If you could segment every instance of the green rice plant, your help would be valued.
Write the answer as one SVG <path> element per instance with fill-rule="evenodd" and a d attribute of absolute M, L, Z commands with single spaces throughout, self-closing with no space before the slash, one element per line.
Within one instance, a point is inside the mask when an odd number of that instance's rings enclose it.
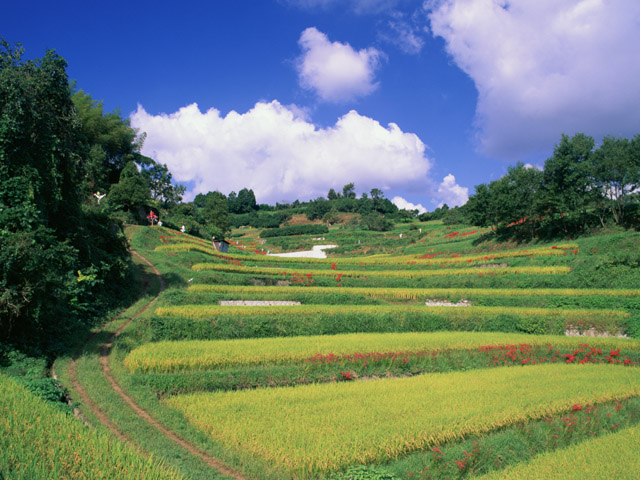
<path fill-rule="evenodd" d="M 434 314 L 445 315 L 450 318 L 463 318 L 502 315 L 515 315 L 523 317 L 533 317 L 562 318 L 571 321 L 579 322 L 609 319 L 619 320 L 630 316 L 625 312 L 612 310 L 556 309 L 508 307 L 477 307 L 453 308 L 444 306 L 404 305 L 297 305 L 275 306 L 232 306 L 210 305 L 180 305 L 155 308 L 155 314 L 161 316 L 179 316 L 193 318 L 213 318 L 225 315 L 234 317 L 275 316 L 283 316 L 292 315 L 305 318 L 315 315 L 351 315 L 360 316 L 381 314 L 394 315 L 400 317 L 409 314 Z"/>
<path fill-rule="evenodd" d="M 430 374 L 407 378 L 384 379 L 366 382 L 328 384 L 234 392 L 179 395 L 166 400 L 167 405 L 182 412 L 191 423 L 231 449 L 240 449 L 264 460 L 267 465 L 281 469 L 281 478 L 306 479 L 357 463 L 383 462 L 407 453 L 449 441 L 482 434 L 520 422 L 570 410 L 573 404 L 590 404 L 611 399 L 621 399 L 640 394 L 640 369 L 614 367 L 607 365 L 540 365 L 522 369 L 509 368 L 442 374 Z"/>
<path fill-rule="evenodd" d="M 409 333 L 366 333 L 337 335 L 207 341 L 183 341 L 147 343 L 135 349 L 127 355 L 124 363 L 131 372 L 160 372 L 164 373 L 188 370 L 204 370 L 230 367 L 298 362 L 319 354 L 325 356 L 331 354 L 335 356 L 373 353 L 434 351 L 471 349 L 489 345 L 527 344 L 532 345 L 577 348 L 586 341 L 582 338 L 544 335 L 532 335 L 493 332 L 413 332 Z M 604 349 L 622 349 L 626 352 L 640 352 L 640 341 L 627 339 L 595 338 L 589 340 L 589 346 Z"/>
<path fill-rule="evenodd" d="M 519 274 L 530 274 L 547 275 L 568 274 L 572 269 L 567 266 L 551 266 L 541 267 L 531 266 L 533 267 L 503 268 L 493 268 L 488 271 L 483 271 L 476 268 L 447 268 L 432 270 L 345 270 L 338 272 L 332 270 L 308 269 L 300 270 L 306 275 L 330 277 L 348 277 L 407 278 L 420 278 L 438 276 L 471 276 Z M 193 270 L 198 271 L 210 270 L 216 271 L 253 274 L 287 275 L 287 271 L 280 268 L 266 268 L 208 263 L 193 264 Z M 290 274 L 295 272 L 289 271 Z"/>
<path fill-rule="evenodd" d="M 506 307 L 471 307 L 463 308 L 390 305 L 309 305 L 278 307 L 227 307 L 203 305 L 185 305 L 158 308 L 155 315 L 146 320 L 140 327 L 147 329 L 151 340 L 193 340 L 264 337 L 274 336 L 327 335 L 362 332 L 471 331 L 494 331 L 545 334 L 564 334 L 568 327 L 582 331 L 593 328 L 598 331 L 616 333 L 626 330 L 632 319 L 627 312 L 603 310 L 572 310 Z"/>
<path fill-rule="evenodd" d="M 304 292 L 310 294 L 333 293 L 348 294 L 368 296 L 374 298 L 413 300 L 436 298 L 463 298 L 483 296 L 517 297 L 528 296 L 558 296 L 577 297 L 592 296 L 615 297 L 640 297 L 640 290 L 634 289 L 599 289 L 539 288 L 524 289 L 508 288 L 427 288 L 347 287 L 312 287 L 304 287 Z M 265 286 L 225 285 L 212 285 L 198 284 L 187 287 L 189 292 L 217 293 L 259 295 L 269 295 L 289 292 L 281 287 Z"/>
<path fill-rule="evenodd" d="M 501 480 L 507 478 L 512 479 L 545 480 L 552 478 L 558 478 L 560 472 L 563 480 L 583 480 L 587 479 L 596 480 L 608 478 L 635 480 L 640 472 L 640 426 L 634 426 L 620 431 L 616 431 L 598 438 L 586 440 L 578 444 L 562 449 L 541 454 L 529 462 L 520 464 L 498 471 L 474 478 L 478 480 Z"/>
<path fill-rule="evenodd" d="M 417 263 L 423 266 L 435 265 L 440 266 L 454 264 L 486 263 L 493 260 L 521 257 L 548 256 L 562 256 L 569 250 L 577 249 L 578 245 L 573 243 L 527 249 L 499 251 L 474 254 L 449 256 L 445 253 L 441 258 L 439 253 L 433 254 L 388 255 L 384 254 L 371 255 L 364 257 L 340 257 L 325 259 L 286 257 L 277 257 L 262 255 L 248 256 L 231 253 L 224 254 L 217 251 L 213 247 L 194 242 L 186 242 L 182 243 L 174 243 L 155 247 L 159 251 L 181 252 L 196 251 L 208 254 L 224 260 L 250 261 L 254 263 L 269 263 L 278 262 L 290 264 L 333 265 L 339 266 L 364 264 L 371 265 L 404 265 L 408 263 Z"/>
<path fill-rule="evenodd" d="M 65 479 L 77 478 L 94 479 L 141 479 L 176 479 L 183 478 L 172 469 L 166 467 L 152 458 L 145 458 L 130 446 L 105 433 L 88 429 L 74 418 L 62 412 L 54 406 L 34 396 L 7 376 L 0 374 L 0 455 L 0 478 L 42 479 L 46 478 Z"/>
<path fill-rule="evenodd" d="M 542 454 L 573 447 L 597 437 L 606 437 L 613 433 L 631 427 L 637 427 L 640 423 L 640 398 L 632 397 L 624 400 L 617 400 L 589 405 L 574 404 L 571 411 L 516 425 L 479 437 L 433 447 L 429 452 L 417 452 L 386 464 L 385 468 L 397 478 L 411 478 L 417 480 L 442 480 L 476 478 L 481 475 L 496 472 L 491 478 L 531 478 L 527 475 L 510 475 L 503 469 L 519 465 L 523 466 Z M 579 478 L 602 478 L 602 476 L 583 475 Z M 585 463 L 583 473 L 590 471 Z M 556 478 L 551 474 L 543 478 Z"/>

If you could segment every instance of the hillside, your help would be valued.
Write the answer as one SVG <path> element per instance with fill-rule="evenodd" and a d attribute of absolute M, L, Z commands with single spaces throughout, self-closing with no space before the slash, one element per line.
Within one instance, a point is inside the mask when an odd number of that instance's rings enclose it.
<path fill-rule="evenodd" d="M 320 239 L 311 235 L 260 239 L 258 229 L 235 230 L 229 254 L 219 254 L 204 240 L 164 228 L 133 227 L 127 233 L 132 248 L 162 274 L 162 280 L 141 260 L 149 291 L 138 303 L 95 335 L 77 358 L 58 358 L 54 369 L 88 421 L 163 463 L 148 467 L 169 469 L 186 478 L 333 479 L 473 478 L 483 474 L 498 476 L 503 467 L 526 471 L 530 461 L 539 468 L 563 461 L 564 446 L 585 447 L 593 440 L 625 452 L 633 446 L 640 413 L 638 365 L 640 361 L 640 318 L 638 253 L 640 234 L 622 230 L 555 243 L 520 244 L 481 240 L 485 230 L 430 222 L 401 225 L 386 233 L 332 227 Z M 334 243 L 327 259 L 269 257 L 266 250 L 299 249 Z M 602 472 L 612 468 L 610 457 L 589 456 L 577 468 Z M 21 470 L 5 460 L 0 470 L 9 478 Z M 221 301 L 236 301 L 236 306 L 222 306 Z"/>

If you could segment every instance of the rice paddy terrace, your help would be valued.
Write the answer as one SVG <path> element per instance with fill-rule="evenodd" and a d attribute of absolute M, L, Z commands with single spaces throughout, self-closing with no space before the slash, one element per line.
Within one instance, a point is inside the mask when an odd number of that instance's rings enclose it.
<path fill-rule="evenodd" d="M 97 335 L 78 359 L 62 359 L 55 365 L 90 423 L 99 425 L 98 412 L 107 417 L 139 463 L 160 479 L 165 471 L 172 478 L 319 479 L 374 479 L 553 478 L 560 470 L 564 478 L 635 478 L 640 470 L 640 309 L 638 259 L 639 234 L 622 232 L 551 244 L 521 245 L 474 241 L 483 233 L 462 227 L 457 231 L 439 224 L 425 224 L 380 235 L 336 229 L 314 243 L 339 245 L 327 259 L 276 257 L 263 254 L 279 245 L 259 244 L 255 236 L 236 236 L 229 254 L 220 254 L 204 241 L 165 229 L 140 228 L 130 231 L 132 247 L 161 271 L 166 286 L 153 306 L 127 323 L 161 289 L 155 278 L 147 297 Z M 118 393 L 105 375 L 102 360 L 123 394 Z M 306 249 L 315 241 L 304 238 L 289 240 Z M 74 387 L 81 385 L 92 405 L 82 401 Z M 125 324 L 116 339 L 107 338 Z"/>

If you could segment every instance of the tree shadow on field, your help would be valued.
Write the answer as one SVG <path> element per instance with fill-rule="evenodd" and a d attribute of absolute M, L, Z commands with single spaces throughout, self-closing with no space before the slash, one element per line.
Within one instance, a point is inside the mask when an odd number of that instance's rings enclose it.
<path fill-rule="evenodd" d="M 161 276 L 164 280 L 166 288 L 188 287 L 189 282 L 185 280 L 182 276 L 172 273 L 166 273 Z"/>

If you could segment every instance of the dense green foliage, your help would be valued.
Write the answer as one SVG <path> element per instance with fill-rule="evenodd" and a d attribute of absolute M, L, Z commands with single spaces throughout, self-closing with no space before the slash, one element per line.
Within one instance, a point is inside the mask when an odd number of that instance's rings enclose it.
<path fill-rule="evenodd" d="M 51 50 L 40 60 L 21 61 L 22 50 L 3 42 L 0 51 L 0 341 L 27 345 L 47 350 L 58 349 L 67 337 L 89 326 L 119 299 L 128 298 L 122 287 L 130 269 L 126 242 L 117 223 L 106 211 L 88 207 L 85 188 L 93 165 L 89 153 L 98 149 L 89 144 L 71 95 L 66 73 L 66 62 Z"/>
<path fill-rule="evenodd" d="M 294 235 L 311 234 L 315 235 L 328 233 L 328 229 L 326 225 L 306 224 L 308 225 L 294 225 L 273 229 L 262 230 L 259 237 L 264 238 L 286 236 Z"/>
<path fill-rule="evenodd" d="M 478 185 L 474 194 L 462 209 L 471 223 L 480 226 L 495 226 L 499 236 L 528 238 L 576 235 L 596 226 L 603 227 L 610 223 L 625 226 L 640 226 L 638 187 L 640 183 L 640 134 L 631 139 L 606 137 L 598 148 L 593 138 L 580 133 L 572 137 L 563 135 L 552 156 L 546 161 L 542 170 L 521 163 L 509 168 L 506 175 L 488 184 Z"/>

